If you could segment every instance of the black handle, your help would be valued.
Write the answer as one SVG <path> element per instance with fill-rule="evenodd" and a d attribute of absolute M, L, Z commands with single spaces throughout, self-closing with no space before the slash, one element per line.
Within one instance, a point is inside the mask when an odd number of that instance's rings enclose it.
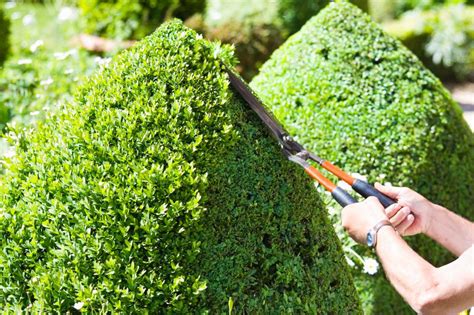
<path fill-rule="evenodd" d="M 379 191 L 374 187 L 368 183 L 364 181 L 357 179 L 356 179 L 352 186 L 353 189 L 361 195 L 366 198 L 370 196 L 373 196 L 379 199 L 380 203 L 386 208 L 391 205 L 397 202 L 385 195 Z"/>
<path fill-rule="evenodd" d="M 336 187 L 331 193 L 334 199 L 343 207 L 348 206 L 346 205 L 352 204 L 357 202 L 351 195 L 344 190 L 339 187 Z"/>

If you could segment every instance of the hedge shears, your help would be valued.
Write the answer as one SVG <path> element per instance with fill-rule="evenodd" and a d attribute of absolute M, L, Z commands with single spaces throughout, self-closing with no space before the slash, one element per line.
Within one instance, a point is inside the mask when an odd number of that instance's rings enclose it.
<path fill-rule="evenodd" d="M 335 184 L 309 163 L 310 159 L 351 186 L 357 192 L 365 198 L 372 196 L 376 197 L 385 208 L 396 202 L 382 193 L 370 184 L 362 180 L 353 177 L 336 166 L 304 148 L 301 144 L 294 140 L 278 121 L 254 94 L 247 84 L 235 74 L 231 70 L 227 69 L 231 85 L 235 89 L 262 121 L 279 143 L 283 153 L 289 160 L 301 166 L 310 177 L 320 183 L 326 190 L 330 192 L 333 198 L 343 207 L 358 202 L 348 192 Z"/>

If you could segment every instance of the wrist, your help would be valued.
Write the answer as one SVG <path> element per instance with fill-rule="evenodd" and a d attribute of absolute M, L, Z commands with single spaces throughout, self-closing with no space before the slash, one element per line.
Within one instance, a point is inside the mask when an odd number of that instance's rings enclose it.
<path fill-rule="evenodd" d="M 374 247 L 376 251 L 377 251 L 380 246 L 384 246 L 385 243 L 390 241 L 394 237 L 400 238 L 399 234 L 397 232 L 393 226 L 388 225 L 383 227 L 379 230 L 378 236 L 378 240 L 376 246 Z"/>
<path fill-rule="evenodd" d="M 388 219 L 383 219 L 379 221 L 368 230 L 366 237 L 366 244 L 370 247 L 375 248 L 377 244 L 378 234 L 379 230 L 380 230 L 386 227 L 393 227 L 391 223 Z"/>
<path fill-rule="evenodd" d="M 436 235 L 437 231 L 436 226 L 436 222 L 441 221 L 442 221 L 440 218 L 446 210 L 445 208 L 436 204 L 430 202 L 430 206 L 429 206 L 425 220 L 423 227 L 423 233 L 431 238 L 432 238 Z"/>
<path fill-rule="evenodd" d="M 432 225 L 433 219 L 437 214 L 439 211 L 439 206 L 433 203 L 427 199 L 426 198 L 422 204 L 421 204 L 419 209 L 423 211 L 420 212 L 421 226 L 421 230 L 420 232 L 426 235 L 430 234 L 432 229 Z"/>

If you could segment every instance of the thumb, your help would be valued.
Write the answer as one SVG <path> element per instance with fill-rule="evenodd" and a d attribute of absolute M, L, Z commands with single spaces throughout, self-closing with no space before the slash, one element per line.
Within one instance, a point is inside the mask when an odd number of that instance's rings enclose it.
<path fill-rule="evenodd" d="M 375 183 L 375 188 L 381 192 L 389 197 L 396 199 L 398 199 L 400 195 L 402 189 L 401 187 L 385 186 L 379 183 Z"/>

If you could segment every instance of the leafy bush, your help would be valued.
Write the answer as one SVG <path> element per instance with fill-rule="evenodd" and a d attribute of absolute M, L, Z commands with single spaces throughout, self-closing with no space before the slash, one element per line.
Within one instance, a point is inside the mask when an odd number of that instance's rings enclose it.
<path fill-rule="evenodd" d="M 4 160 L 6 171 L 0 186 L 0 271 L 0 303 L 5 310 L 28 309 L 33 312 L 66 312 L 75 308 L 85 312 L 156 313 L 223 313 L 230 306 L 239 313 L 298 313 L 311 311 L 345 313 L 358 312 L 358 301 L 339 243 L 317 193 L 302 171 L 281 157 L 278 146 L 255 115 L 241 99 L 230 90 L 223 64 L 232 65 L 232 55 L 228 48 L 207 42 L 194 32 L 175 21 L 164 24 L 155 33 L 116 57 L 79 89 L 74 101 L 65 105 L 32 131 L 11 130 L 9 139 L 15 146 L 16 154 Z"/>
<path fill-rule="evenodd" d="M 6 17 L 1 7 L 0 8 L 0 39 L 1 37 L 0 46 L 0 68 L 5 61 L 8 55 L 9 51 L 9 45 L 10 23 L 8 19 Z"/>
<path fill-rule="evenodd" d="M 87 33 L 116 39 L 139 39 L 149 34 L 165 20 L 174 17 L 178 17 L 182 19 L 188 18 L 195 13 L 203 11 L 205 4 L 204 0 L 108 0 L 78 0 L 78 4 L 85 21 L 85 30 Z"/>
<path fill-rule="evenodd" d="M 463 4 L 439 6 L 429 11 L 415 11 L 409 12 L 397 20 L 384 23 L 383 27 L 389 34 L 398 38 L 423 61 L 423 63 L 439 76 L 446 78 L 456 77 L 462 79 L 474 72 L 474 6 L 467 6 Z"/>
<path fill-rule="evenodd" d="M 369 13 L 377 22 L 383 22 L 403 17 L 406 12 L 415 11 L 419 12 L 424 11 L 428 11 L 436 9 L 440 7 L 453 5 L 466 4 L 470 5 L 474 4 L 474 0 L 368 0 Z"/>
<path fill-rule="evenodd" d="M 204 22 L 204 32 L 209 39 L 216 40 L 235 45 L 236 49 L 236 54 L 240 62 L 239 70 L 246 79 L 250 79 L 256 74 L 259 67 L 268 59 L 272 52 L 282 44 L 286 38 L 300 29 L 308 19 L 314 15 L 327 4 L 330 0 L 266 0 L 258 1 L 246 0 L 242 1 L 208 0 Z M 367 0 L 351 0 L 361 8 L 367 8 Z"/>
<path fill-rule="evenodd" d="M 350 4 L 342 1 L 330 5 L 293 36 L 262 66 L 261 72 L 250 84 L 293 134 L 311 149 L 349 171 L 367 174 L 370 181 L 379 181 L 412 187 L 435 202 L 443 205 L 472 220 L 474 216 L 472 211 L 474 179 L 474 137 L 462 116 L 462 111 L 436 77 L 423 67 L 419 60 L 396 40 L 388 36 L 366 15 Z M 366 313 L 387 314 L 411 313 L 410 309 L 394 291 L 382 275 L 372 277 L 361 273 L 356 264 L 354 271 L 357 276 L 357 283 Z M 436 265 L 444 264 L 452 259 L 451 255 L 427 238 L 422 236 L 409 239 L 412 246 L 423 256 Z M 354 246 L 340 228 L 340 236 L 345 245 L 348 258 L 357 264 L 370 253 L 365 247 Z M 339 219 L 338 210 L 334 210 L 334 222 Z"/>
<path fill-rule="evenodd" d="M 290 0 L 271 0 L 255 1 L 249 0 L 243 1 L 208 0 L 204 22 L 207 29 L 206 36 L 213 40 L 217 39 L 225 43 L 235 44 L 237 57 L 241 62 L 239 70 L 245 78 L 249 79 L 255 75 L 259 66 L 269 57 L 274 50 L 280 46 L 287 37 L 298 30 L 308 19 L 319 11 L 330 0 L 306 0 L 302 1 Z"/>

